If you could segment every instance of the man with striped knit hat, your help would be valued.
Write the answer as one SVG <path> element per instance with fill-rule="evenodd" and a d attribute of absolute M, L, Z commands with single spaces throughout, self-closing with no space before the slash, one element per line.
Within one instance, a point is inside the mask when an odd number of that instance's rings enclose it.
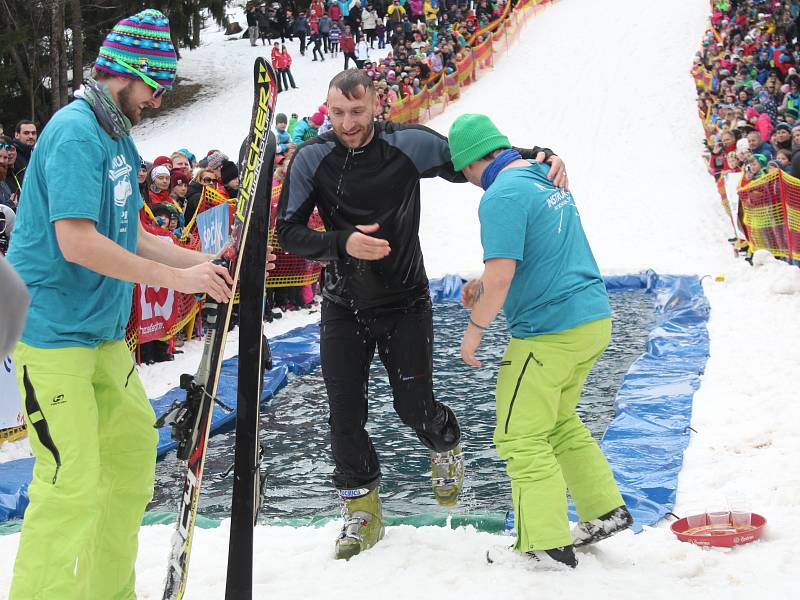
<path fill-rule="evenodd" d="M 166 244 L 142 230 L 137 216 L 143 204 L 137 181 L 140 158 L 129 132 L 145 107 L 159 108 L 164 91 L 171 88 L 177 64 L 167 18 L 157 10 L 145 10 L 116 24 L 103 43 L 92 74 L 74 102 L 57 112 L 43 131 L 29 165 L 8 260 L 20 274 L 32 298 L 22 338 L 14 353 L 31 446 L 36 459 L 9 598 L 13 600 L 134 599 L 138 531 L 146 505 L 152 496 L 157 439 L 153 413 L 124 338 L 135 282 L 191 293 L 208 293 L 218 301 L 229 301 L 231 280 L 226 269 L 209 263 L 210 256 Z"/>

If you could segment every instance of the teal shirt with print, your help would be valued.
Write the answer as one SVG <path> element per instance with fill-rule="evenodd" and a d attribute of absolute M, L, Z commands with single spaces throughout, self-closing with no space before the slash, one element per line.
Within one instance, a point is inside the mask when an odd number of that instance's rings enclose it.
<path fill-rule="evenodd" d="M 533 163 L 527 167 L 513 167 L 502 171 L 482 197 L 479 208 L 484 261 L 497 258 L 508 258 L 517 260 L 515 273 L 503 308 L 514 338 L 525 338 L 564 331 L 592 321 L 611 316 L 607 292 L 581 223 L 577 208 L 570 192 L 557 188 L 547 178 L 548 166 Z"/>
<path fill-rule="evenodd" d="M 94 220 L 98 232 L 133 253 L 137 249 L 138 215 L 142 202 L 136 179 L 140 160 L 138 152 L 130 136 L 114 140 L 102 129 L 88 103 L 83 100 L 76 100 L 56 113 L 44 129 L 36 144 L 27 169 L 8 258 L 27 285 L 32 298 L 22 341 L 34 347 L 53 348 L 78 346 L 94 347 L 106 341 L 123 339 L 131 308 L 133 285 L 95 272 L 65 260 L 58 245 L 54 223 L 60 219 L 76 218 Z"/>

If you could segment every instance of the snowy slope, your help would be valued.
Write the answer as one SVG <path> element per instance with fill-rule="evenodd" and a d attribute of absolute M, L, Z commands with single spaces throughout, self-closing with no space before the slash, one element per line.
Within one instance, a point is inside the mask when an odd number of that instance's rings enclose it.
<path fill-rule="evenodd" d="M 531 573 L 524 569 L 486 566 L 483 556 L 488 545 L 507 543 L 509 539 L 465 529 L 392 527 L 374 550 L 345 564 L 330 559 L 335 523 L 319 529 L 260 527 L 257 532 L 256 598 L 411 598 L 479 599 L 508 597 L 569 598 L 794 598 L 795 569 L 790 528 L 798 522 L 800 479 L 796 463 L 800 442 L 796 427 L 800 413 L 796 400 L 797 362 L 792 344 L 800 335 L 800 272 L 770 259 L 755 269 L 733 258 L 725 241 L 728 233 L 715 188 L 700 159 L 702 130 L 696 116 L 693 85 L 687 71 L 707 21 L 708 0 L 685 0 L 661 6 L 657 18 L 649 6 L 633 0 L 563 0 L 532 21 L 513 50 L 431 125 L 443 133 L 461 112 L 488 112 L 518 145 L 551 145 L 566 161 L 583 220 L 603 272 L 634 272 L 644 268 L 676 273 L 726 273 L 725 282 L 705 281 L 711 305 L 711 353 L 704 382 L 695 399 L 694 433 L 681 477 L 677 513 L 689 506 L 723 507 L 727 495 L 746 493 L 754 509 L 770 519 L 765 541 L 729 551 L 710 551 L 677 542 L 664 524 L 636 536 L 626 532 L 582 554 L 580 568 L 574 573 Z M 249 117 L 251 56 L 257 52 L 245 40 L 225 42 L 220 34 L 207 32 L 204 46 L 180 61 L 181 74 L 207 83 L 209 94 L 193 106 L 167 114 L 136 129 L 136 141 L 147 158 L 184 145 L 200 155 L 213 145 L 235 155 Z M 422 240 L 430 276 L 481 269 L 476 212 L 479 190 L 432 180 L 423 184 Z M 222 599 L 227 544 L 227 526 L 196 533 L 188 599 Z M 326 84 L 342 63 L 314 63 L 295 55 L 295 77 L 302 89 L 279 96 L 279 111 L 310 114 L 324 98 Z M 141 599 L 159 598 L 170 531 L 165 525 L 142 529 L 137 588 Z M 0 537 L 0 599 L 7 588 L 18 535 Z M 149 391 L 160 390 L 178 370 L 160 366 L 143 373 Z"/>

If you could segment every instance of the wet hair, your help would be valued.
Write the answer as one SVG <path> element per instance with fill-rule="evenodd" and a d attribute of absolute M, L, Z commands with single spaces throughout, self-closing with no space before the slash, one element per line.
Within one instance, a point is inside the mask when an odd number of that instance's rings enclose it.
<path fill-rule="evenodd" d="M 328 89 L 337 88 L 349 101 L 362 96 L 359 90 L 360 86 L 365 92 L 374 94 L 374 87 L 371 79 L 367 73 L 363 70 L 357 69 L 349 69 L 341 72 L 332 79 Z"/>

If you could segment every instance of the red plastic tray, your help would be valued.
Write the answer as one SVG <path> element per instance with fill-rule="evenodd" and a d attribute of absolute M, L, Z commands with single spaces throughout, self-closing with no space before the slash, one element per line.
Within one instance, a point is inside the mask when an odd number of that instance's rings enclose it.
<path fill-rule="evenodd" d="M 688 528 L 687 518 L 682 518 L 671 524 L 671 530 L 681 541 L 688 542 L 701 546 L 712 547 L 729 547 L 749 543 L 761 538 L 767 520 L 761 515 L 752 512 L 750 527 L 744 528 L 722 527 L 707 525 L 692 529 Z"/>

